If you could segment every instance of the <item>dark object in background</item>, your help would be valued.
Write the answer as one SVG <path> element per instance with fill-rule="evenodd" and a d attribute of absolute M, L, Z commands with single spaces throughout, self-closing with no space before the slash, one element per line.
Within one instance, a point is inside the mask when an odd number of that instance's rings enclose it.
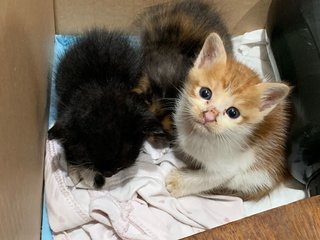
<path fill-rule="evenodd" d="M 55 75 L 57 98 L 57 121 L 49 131 L 49 138 L 59 139 L 64 149 L 69 168 L 69 175 L 75 180 L 83 180 L 88 186 L 102 187 L 105 182 L 105 177 L 109 177 L 121 170 L 132 165 L 138 156 L 143 143 L 149 135 L 163 133 L 161 125 L 154 115 L 148 111 L 148 106 L 140 96 L 131 90 L 137 84 L 141 77 L 143 60 L 139 49 L 130 45 L 129 38 L 126 34 L 101 30 L 94 30 L 84 34 L 76 40 L 75 44 L 68 49 L 60 62 Z"/>
<path fill-rule="evenodd" d="M 288 145 L 289 153 L 288 159 L 289 169 L 293 177 L 300 181 L 301 183 L 306 184 L 307 192 L 311 196 L 320 194 L 320 0 L 274 0 L 271 5 L 268 23 L 271 45 L 281 78 L 294 86 L 291 97 L 293 102 L 293 115 L 290 136 Z"/>

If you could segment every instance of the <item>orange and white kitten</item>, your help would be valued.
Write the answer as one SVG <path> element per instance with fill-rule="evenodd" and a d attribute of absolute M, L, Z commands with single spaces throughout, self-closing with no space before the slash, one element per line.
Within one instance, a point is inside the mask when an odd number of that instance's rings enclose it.
<path fill-rule="evenodd" d="M 166 177 L 166 186 L 169 192 L 175 197 L 206 192 L 234 195 L 246 199 L 257 199 L 263 196 L 276 186 L 279 182 L 285 179 L 287 173 L 284 149 L 288 119 L 285 99 L 291 88 L 284 83 L 274 82 L 263 82 L 254 71 L 227 55 L 222 41 L 218 34 L 212 32 L 207 38 L 192 68 L 189 73 L 183 90 L 177 102 L 177 107 L 174 119 L 177 130 L 177 155 L 183 156 L 190 164 L 190 168 L 174 170 Z"/>

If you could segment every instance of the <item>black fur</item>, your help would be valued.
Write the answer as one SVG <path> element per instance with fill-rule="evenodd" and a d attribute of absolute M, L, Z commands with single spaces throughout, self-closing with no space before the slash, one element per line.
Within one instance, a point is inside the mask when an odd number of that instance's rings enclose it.
<path fill-rule="evenodd" d="M 57 109 L 57 120 L 53 128 L 49 130 L 49 138 L 59 139 L 64 148 L 68 164 L 79 168 L 79 172 L 84 168 L 91 169 L 95 172 L 94 185 L 100 188 L 104 183 L 103 176 L 108 177 L 133 164 L 137 157 L 144 141 L 150 134 L 161 133 L 161 127 L 157 119 L 148 111 L 146 104 L 142 97 L 130 91 L 140 79 L 143 64 L 141 52 L 131 46 L 127 35 L 117 32 L 110 32 L 103 30 L 93 30 L 80 37 L 76 42 L 65 54 L 60 62 L 56 73 Z"/>

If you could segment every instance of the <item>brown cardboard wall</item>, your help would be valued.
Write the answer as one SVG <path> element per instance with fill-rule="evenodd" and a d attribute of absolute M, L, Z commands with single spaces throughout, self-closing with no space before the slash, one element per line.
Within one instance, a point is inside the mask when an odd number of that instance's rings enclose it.
<path fill-rule="evenodd" d="M 93 26 L 104 26 L 108 28 L 127 29 L 130 25 L 135 17 L 147 7 L 162 2 L 168 2 L 165 0 L 100 0 L 95 1 L 87 0 L 55 0 L 55 11 L 56 33 L 64 34 L 80 32 Z M 208 0 L 209 2 L 213 2 L 225 19 L 226 23 L 233 35 L 241 34 L 244 32 L 265 27 L 266 19 L 271 0 Z"/>
<path fill-rule="evenodd" d="M 49 61 L 53 44 L 54 25 L 53 4 L 52 0 L 0 0 L 0 7 L 0 236 L 0 240 L 30 239 L 34 240 L 40 238 L 41 209 L 43 174 L 44 145 L 47 123 L 47 101 L 48 73 Z"/>

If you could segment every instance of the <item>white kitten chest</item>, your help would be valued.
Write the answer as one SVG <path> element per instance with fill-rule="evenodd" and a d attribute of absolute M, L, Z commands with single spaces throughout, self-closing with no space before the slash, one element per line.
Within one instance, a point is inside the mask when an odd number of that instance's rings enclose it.
<path fill-rule="evenodd" d="M 245 151 L 239 149 L 238 145 L 235 145 L 231 143 L 223 143 L 215 139 L 204 136 L 195 133 L 192 137 L 179 136 L 180 145 L 186 153 L 194 158 L 201 163 L 205 167 L 207 171 L 212 172 L 217 172 L 221 173 L 222 171 L 226 173 L 233 174 L 248 170 L 252 166 L 255 161 L 255 155 L 253 150 L 249 149 Z"/>

